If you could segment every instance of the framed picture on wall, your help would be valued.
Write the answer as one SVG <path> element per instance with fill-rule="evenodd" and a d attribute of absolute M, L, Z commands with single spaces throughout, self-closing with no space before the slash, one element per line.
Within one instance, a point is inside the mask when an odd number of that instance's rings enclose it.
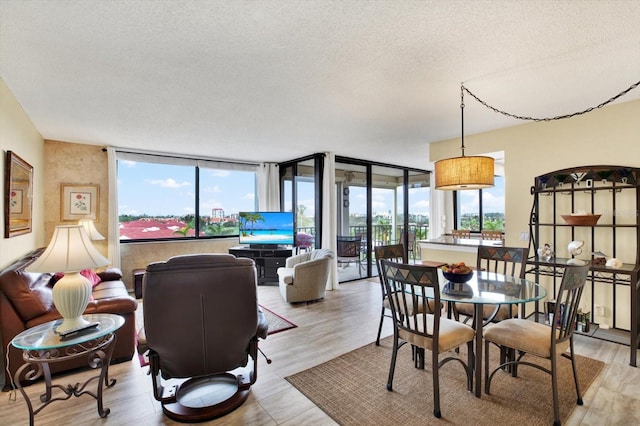
<path fill-rule="evenodd" d="M 98 222 L 99 185 L 61 184 L 61 221 L 78 221 L 82 219 L 89 219 Z"/>
<path fill-rule="evenodd" d="M 6 157 L 5 180 L 5 238 L 15 237 L 32 231 L 32 203 L 33 181 L 33 167 L 20 157 L 11 151 L 7 151 Z"/>

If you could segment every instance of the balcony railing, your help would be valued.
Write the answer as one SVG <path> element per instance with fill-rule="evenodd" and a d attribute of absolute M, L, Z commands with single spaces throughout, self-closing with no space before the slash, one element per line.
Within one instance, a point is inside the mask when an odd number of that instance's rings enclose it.
<path fill-rule="evenodd" d="M 392 225 L 372 225 L 372 233 L 373 247 L 377 246 L 398 243 L 399 244 L 403 226 L 395 226 L 395 233 Z M 409 225 L 410 232 L 415 231 L 416 236 L 415 240 L 428 239 L 429 229 L 429 225 Z M 315 238 L 315 227 L 302 227 L 297 229 L 297 233 L 302 235 L 301 239 L 299 234 L 298 241 L 303 241 L 308 238 L 306 235 L 310 235 Z M 366 228 L 365 224 L 360 226 L 349 226 L 349 236 L 356 236 L 361 235 L 365 240 L 366 234 Z"/>

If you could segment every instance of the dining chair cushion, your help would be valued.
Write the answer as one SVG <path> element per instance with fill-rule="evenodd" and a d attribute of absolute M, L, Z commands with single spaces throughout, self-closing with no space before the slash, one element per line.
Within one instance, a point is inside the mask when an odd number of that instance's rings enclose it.
<path fill-rule="evenodd" d="M 517 319 L 508 319 L 487 327 L 483 332 L 484 339 L 493 343 L 547 358 L 551 357 L 551 326 L 529 320 L 515 318 Z M 556 351 L 560 354 L 566 351 L 570 344 L 569 339 L 558 343 Z"/>
<path fill-rule="evenodd" d="M 471 327 L 457 321 L 440 317 L 440 322 L 439 341 L 437 353 L 442 353 L 461 346 L 474 339 L 475 332 Z M 399 329 L 399 338 L 417 346 L 433 351 L 432 338 L 422 336 Z M 427 314 L 427 333 L 433 333 L 433 314 Z M 423 320 L 424 314 L 419 314 L 414 317 L 417 322 L 419 331 L 424 333 L 423 324 Z"/>
<path fill-rule="evenodd" d="M 502 304 L 493 320 L 494 321 L 502 321 L 506 319 L 517 317 L 518 314 L 517 305 L 510 305 Z M 474 307 L 472 303 L 464 303 L 456 302 L 455 307 L 458 313 L 469 317 L 473 317 Z M 495 309 L 496 305 L 492 304 L 487 304 L 483 306 L 483 318 L 490 318 Z"/>

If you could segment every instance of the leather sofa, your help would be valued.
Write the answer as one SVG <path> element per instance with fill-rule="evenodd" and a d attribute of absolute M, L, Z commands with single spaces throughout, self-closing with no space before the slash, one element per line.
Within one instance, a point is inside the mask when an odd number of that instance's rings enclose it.
<path fill-rule="evenodd" d="M 281 267 L 277 271 L 279 278 L 279 286 L 280 292 L 284 300 L 290 303 L 314 301 L 325 297 L 326 286 L 334 256 L 334 252 L 328 249 L 318 249 L 288 257 L 285 263 L 285 267 Z"/>
<path fill-rule="evenodd" d="M 22 351 L 15 348 L 10 343 L 15 336 L 25 330 L 43 323 L 62 318 L 53 304 L 52 289 L 55 275 L 48 273 L 34 273 L 25 271 L 25 268 L 38 258 L 46 248 L 38 248 L 24 255 L 0 272 L 0 333 L 2 340 L 2 364 L 6 363 L 8 349 L 8 368 L 10 376 L 6 373 L 7 368 L 3 368 L 4 382 L 4 390 L 10 389 L 14 374 L 24 362 L 22 358 Z M 122 274 L 118 268 L 110 268 L 98 274 L 94 281 L 92 299 L 85 310 L 85 314 L 100 313 L 120 314 L 126 322 L 116 333 L 116 343 L 112 357 L 112 363 L 130 360 L 135 352 L 136 334 L 135 312 L 137 308 L 137 301 L 129 295 L 125 286 L 121 280 Z M 50 364 L 52 374 L 81 367 L 87 367 L 86 359 L 81 357 L 67 361 Z"/>

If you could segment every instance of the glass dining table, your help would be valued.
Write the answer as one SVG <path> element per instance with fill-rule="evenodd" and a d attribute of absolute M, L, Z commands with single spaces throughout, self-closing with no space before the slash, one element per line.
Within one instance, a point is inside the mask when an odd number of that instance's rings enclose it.
<path fill-rule="evenodd" d="M 484 305 L 510 305 L 531 302 L 545 298 L 547 294 L 546 289 L 535 282 L 498 273 L 483 271 L 476 271 L 468 282 L 463 284 L 450 282 L 441 276 L 440 280 L 441 286 L 440 297 L 442 302 L 446 302 L 448 307 L 448 314 L 451 315 L 451 304 L 456 302 L 473 304 L 474 311 L 473 318 L 473 327 L 475 331 L 474 366 L 474 389 L 476 397 L 481 397 L 482 358 L 484 321 L 483 315 Z"/>

